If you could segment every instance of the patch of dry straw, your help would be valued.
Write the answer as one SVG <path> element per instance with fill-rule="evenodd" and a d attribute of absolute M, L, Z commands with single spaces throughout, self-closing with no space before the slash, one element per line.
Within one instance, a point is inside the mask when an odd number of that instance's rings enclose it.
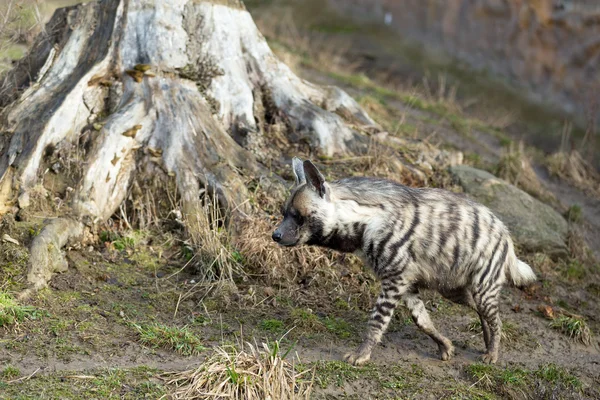
<path fill-rule="evenodd" d="M 498 164 L 496 172 L 497 176 L 520 188 L 535 197 L 545 202 L 556 204 L 557 200 L 554 195 L 543 186 L 537 176 L 533 168 L 529 159 L 526 154 L 523 142 L 520 142 L 517 147 L 512 142 L 508 149 L 504 151 Z"/>
<path fill-rule="evenodd" d="M 279 348 L 279 342 L 277 341 L 270 345 L 263 342 L 262 346 L 246 343 L 245 349 L 239 350 L 234 346 L 216 347 L 213 355 L 197 368 L 173 374 L 168 379 L 167 385 L 174 388 L 171 393 L 171 398 L 178 400 L 213 399 L 220 399 L 224 398 L 233 399 L 258 400 L 273 399 L 309 399 L 313 384 L 313 378 L 311 370 L 297 372 L 292 363 L 285 359 L 287 352 L 282 355 Z"/>
<path fill-rule="evenodd" d="M 588 162 L 584 159 L 578 151 L 574 150 L 569 152 L 561 151 L 549 156 L 547 162 L 547 166 L 550 173 L 570 183 L 574 186 L 588 193 L 600 196 L 600 175 L 596 169 Z"/>
<path fill-rule="evenodd" d="M 298 274 L 302 275 L 307 271 L 315 269 L 325 273 L 333 274 L 333 255 L 329 251 L 316 247 L 302 246 L 285 248 L 273 242 L 271 236 L 275 226 L 264 218 L 250 218 L 242 227 L 240 235 L 234 239 L 235 246 L 244 257 L 247 265 L 253 274 L 280 281 L 287 280 L 294 280 Z"/>

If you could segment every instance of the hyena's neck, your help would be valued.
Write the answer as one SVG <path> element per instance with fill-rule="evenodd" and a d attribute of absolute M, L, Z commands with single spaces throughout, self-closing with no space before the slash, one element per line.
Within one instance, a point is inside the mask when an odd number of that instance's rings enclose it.
<path fill-rule="evenodd" d="M 321 246 L 348 253 L 352 253 L 363 249 L 363 239 L 365 230 L 372 217 L 381 212 L 380 208 L 366 207 L 362 206 L 353 201 L 336 201 L 326 213 L 327 217 L 322 221 L 323 225 L 321 229 L 313 236 L 308 244 L 312 244 Z"/>
<path fill-rule="evenodd" d="M 327 231 L 323 231 L 321 235 L 313 235 L 308 243 L 310 245 L 316 245 L 329 248 L 335 250 L 346 253 L 352 253 L 362 249 L 364 232 L 366 227 L 366 223 L 354 222 L 355 223 L 339 224 Z"/>

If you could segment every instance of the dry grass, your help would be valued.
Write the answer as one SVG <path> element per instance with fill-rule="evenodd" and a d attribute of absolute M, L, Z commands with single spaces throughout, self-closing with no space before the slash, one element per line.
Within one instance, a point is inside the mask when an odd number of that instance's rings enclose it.
<path fill-rule="evenodd" d="M 234 243 L 239 252 L 243 255 L 245 264 L 249 269 L 249 273 L 280 283 L 284 281 L 295 281 L 298 275 L 302 275 L 311 270 L 318 270 L 328 274 L 333 274 L 333 257 L 329 251 L 315 247 L 302 246 L 298 247 L 285 248 L 277 245 L 272 241 L 271 236 L 275 226 L 267 221 L 266 218 L 252 218 L 244 223 L 239 236 L 235 238 Z"/>
<path fill-rule="evenodd" d="M 571 226 L 568 233 L 567 239 L 567 243 L 572 261 L 575 261 L 579 263 L 588 271 L 592 273 L 598 273 L 597 269 L 599 262 L 596 258 L 593 252 L 589 247 L 586 240 L 578 227 Z"/>
<path fill-rule="evenodd" d="M 0 74 L 9 68 L 12 62 L 21 58 L 25 53 L 27 47 L 37 32 L 42 18 L 38 2 L 33 0 L 9 0 L 0 2 Z"/>
<path fill-rule="evenodd" d="M 233 250 L 231 232 L 224 225 L 225 221 L 214 196 L 211 202 L 206 202 L 201 209 L 196 212 L 192 215 L 188 213 L 184 218 L 191 242 L 195 251 L 196 263 L 202 267 L 198 271 L 200 274 L 199 279 L 207 281 L 224 280 L 233 280 L 234 276 L 245 275 L 237 257 L 237 253 Z"/>
<path fill-rule="evenodd" d="M 561 151 L 553 154 L 547 158 L 546 166 L 551 174 L 561 179 L 566 181 L 585 192 L 600 196 L 600 174 L 590 163 L 585 160 L 577 150 L 573 150 L 569 152 Z"/>
<path fill-rule="evenodd" d="M 550 174 L 558 177 L 566 181 L 585 192 L 600 196 L 600 173 L 595 169 L 593 165 L 584 159 L 580 152 L 574 149 L 572 145 L 569 151 L 569 145 L 571 141 L 571 127 L 568 123 L 563 130 L 560 151 L 549 156 L 546 160 L 546 165 Z"/>
<path fill-rule="evenodd" d="M 316 1 L 306 1 L 304 7 L 300 8 L 293 4 L 276 0 L 273 5 L 268 5 L 268 12 L 257 12 L 253 17 L 262 34 L 269 39 L 274 51 L 281 60 L 293 70 L 297 72 L 299 64 L 309 62 L 318 65 L 326 65 L 333 70 L 343 70 L 348 71 L 349 65 L 345 57 L 352 44 L 345 38 L 335 38 L 330 34 L 310 28 L 322 23 L 322 19 L 338 17 L 324 12 L 323 5 Z M 322 12 L 316 13 L 303 11 L 303 10 L 318 9 Z M 299 11 L 303 14 L 299 19 L 298 15 Z"/>
<path fill-rule="evenodd" d="M 496 171 L 496 175 L 501 178 L 520 188 L 535 197 L 545 202 L 552 203 L 558 202 L 554 195 L 543 187 L 531 165 L 529 158 L 527 157 L 523 142 L 519 142 L 518 146 L 513 143 L 504 151 L 498 163 Z"/>
<path fill-rule="evenodd" d="M 213 355 L 204 361 L 198 368 L 169 375 L 167 384 L 173 388 L 171 392 L 172 398 L 189 400 L 210 398 L 219 399 L 227 398 L 232 399 L 258 400 L 271 399 L 309 399 L 312 388 L 312 379 L 309 375 L 311 371 L 297 372 L 293 363 L 285 359 L 291 348 L 282 354 L 279 340 L 271 344 L 254 345 L 247 343 L 241 351 L 234 346 L 216 347 Z"/>

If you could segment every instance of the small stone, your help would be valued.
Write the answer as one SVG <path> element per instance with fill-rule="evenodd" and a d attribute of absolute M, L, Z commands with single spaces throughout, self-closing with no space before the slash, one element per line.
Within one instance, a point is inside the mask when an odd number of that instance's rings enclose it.
<path fill-rule="evenodd" d="M 16 245 L 19 245 L 19 243 L 18 241 L 7 234 L 5 234 L 2 236 L 2 240 L 5 242 L 9 242 L 12 243 Z"/>
<path fill-rule="evenodd" d="M 30 203 L 30 199 L 29 194 L 28 192 L 23 192 L 18 198 L 18 204 L 21 209 L 29 207 Z"/>
<path fill-rule="evenodd" d="M 61 166 L 60 162 L 56 162 L 52 164 L 51 169 L 55 174 L 59 174 L 60 170 L 62 166 Z"/>
<path fill-rule="evenodd" d="M 125 316 L 124 312 L 121 310 L 120 312 L 119 310 L 119 315 L 120 317 L 124 318 Z"/>

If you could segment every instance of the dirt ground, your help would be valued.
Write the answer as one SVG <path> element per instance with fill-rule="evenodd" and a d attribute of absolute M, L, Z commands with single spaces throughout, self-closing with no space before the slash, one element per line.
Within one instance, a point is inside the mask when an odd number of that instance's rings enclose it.
<path fill-rule="evenodd" d="M 422 294 L 435 325 L 456 344 L 456 357 L 445 362 L 438 359 L 436 345 L 415 327 L 404 306 L 398 309 L 386 335 L 365 367 L 353 367 L 341 362 L 343 355 L 358 345 L 379 286 L 374 277 L 353 258 L 327 252 L 328 264 L 301 268 L 289 279 L 289 266 L 274 265 L 268 278 L 250 271 L 234 283 L 200 284 L 193 270 L 184 266 L 190 260 L 182 237 L 168 230 L 148 231 L 124 230 L 107 224 L 94 246 L 67 249 L 69 270 L 53 278 L 51 285 L 26 303 L 23 317 L 0 326 L 0 399 L 160 398 L 170 392 L 164 373 L 197 367 L 215 345 L 281 340 L 299 369 L 315 369 L 313 399 L 380 399 L 405 398 L 492 399 L 499 398 L 600 399 L 600 290 L 599 267 L 582 266 L 573 260 L 550 260 L 540 254 L 520 254 L 532 265 L 541 280 L 525 290 L 505 288 L 500 296 L 504 333 L 499 363 L 493 367 L 478 362 L 485 346 L 475 313 L 426 291 Z M 321 68 L 280 43 L 271 43 L 281 56 L 297 62 L 293 67 L 302 77 L 319 84 L 336 84 L 350 92 L 390 133 L 403 137 L 426 139 L 439 147 L 463 150 L 467 162 L 489 170 L 500 160 L 513 132 L 502 135 L 483 121 L 481 109 L 469 113 L 468 106 L 439 112 L 439 102 L 429 99 L 428 106 L 419 106 L 378 81 L 376 65 L 370 64 L 371 81 L 354 71 L 346 74 Z M 1 242 L 0 293 L 15 293 L 24 286 L 28 244 L 39 231 L 44 219 L 34 213 L 3 221 L 0 230 L 20 243 Z M 594 251 L 600 249 L 600 200 L 548 174 L 541 161 L 534 160 L 535 170 L 543 186 L 567 207 L 577 203 L 582 209 L 583 221 L 576 224 Z M 586 344 L 582 328 L 563 330 L 553 326 L 552 313 L 584 320 L 592 336 Z M 341 175 L 336 165 L 321 161 L 330 175 Z M 395 55 L 381 48 L 380 59 L 388 63 Z M 241 266 L 247 255 L 239 254 Z"/>

